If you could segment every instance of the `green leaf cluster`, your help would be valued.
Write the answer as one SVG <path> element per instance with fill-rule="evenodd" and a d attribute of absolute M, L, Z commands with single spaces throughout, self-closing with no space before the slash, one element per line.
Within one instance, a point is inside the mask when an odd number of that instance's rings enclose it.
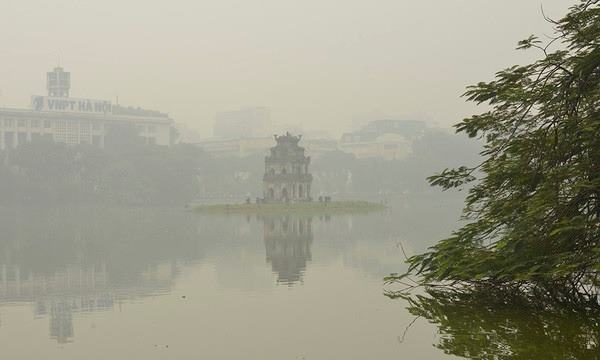
<path fill-rule="evenodd" d="M 513 296 L 504 293 L 475 288 L 468 291 L 457 291 L 437 289 L 431 289 L 425 294 L 416 295 L 407 299 L 407 310 L 416 317 L 425 319 L 438 327 L 438 333 L 436 347 L 445 353 L 469 359 L 522 359 L 533 360 L 598 359 L 600 351 L 600 306 L 574 302 L 546 301 L 538 297 L 517 295 Z M 413 334 L 407 333 L 407 340 Z"/>
<path fill-rule="evenodd" d="M 554 25 L 555 36 L 544 45 L 534 36 L 520 42 L 517 48 L 540 52 L 540 59 L 528 65 L 516 65 L 498 72 L 493 81 L 480 83 L 469 87 L 464 95 L 468 101 L 485 105 L 487 111 L 465 119 L 456 125 L 457 132 L 483 140 L 482 162 L 476 167 L 449 169 L 429 178 L 430 183 L 446 189 L 463 186 L 470 183 L 464 214 L 466 225 L 422 254 L 411 257 L 409 272 L 419 274 L 424 283 L 449 282 L 487 284 L 522 289 L 537 287 L 569 286 L 574 292 L 586 291 L 588 285 L 597 286 L 600 267 L 600 0 L 584 0 L 571 7 L 567 15 L 559 21 L 548 20 Z"/>

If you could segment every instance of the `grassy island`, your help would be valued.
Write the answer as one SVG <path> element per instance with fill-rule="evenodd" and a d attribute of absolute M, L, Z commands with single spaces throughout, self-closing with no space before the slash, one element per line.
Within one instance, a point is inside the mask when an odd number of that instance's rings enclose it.
<path fill-rule="evenodd" d="M 386 206 L 382 204 L 363 201 L 333 201 L 331 202 L 308 202 L 286 203 L 255 203 L 203 205 L 197 205 L 192 207 L 193 211 L 202 213 L 221 214 L 230 214 L 234 213 L 245 214 L 284 213 L 324 214 L 343 213 L 365 213 L 384 210 Z"/>

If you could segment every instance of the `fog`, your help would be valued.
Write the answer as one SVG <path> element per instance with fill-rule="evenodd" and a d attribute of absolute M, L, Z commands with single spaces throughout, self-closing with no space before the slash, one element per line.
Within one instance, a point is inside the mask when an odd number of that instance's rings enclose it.
<path fill-rule="evenodd" d="M 550 33 L 552 29 L 541 13 L 559 19 L 571 2 L 562 0 L 450 0 L 424 1 L 388 0 L 214 0 L 129 1 L 123 0 L 0 0 L 0 348 L 6 359 L 197 359 L 448 359 L 450 354 L 439 350 L 449 329 L 427 322 L 404 302 L 384 297 L 384 278 L 407 270 L 407 258 L 423 252 L 458 229 L 468 187 L 443 191 L 430 185 L 427 178 L 445 169 L 474 165 L 481 161 L 482 139 L 455 134 L 451 126 L 479 110 L 460 97 L 467 85 L 492 79 L 496 70 L 535 59 L 535 52 L 515 52 L 516 43 L 532 34 Z M 526 348 L 536 344 L 527 321 L 518 322 L 517 332 L 486 308 L 503 335 Z M 456 331 L 461 339 L 474 325 L 486 326 L 464 308 Z M 489 354 L 485 340 L 499 331 L 493 328 L 471 335 L 482 352 Z M 508 354 L 512 348 L 492 341 L 493 349 Z M 580 333 L 561 339 L 588 339 L 585 326 Z M 547 335 L 547 327 L 536 324 L 537 333 Z"/>
<path fill-rule="evenodd" d="M 472 112 L 473 108 L 459 98 L 466 85 L 489 79 L 498 69 L 531 59 L 532 54 L 512 51 L 517 41 L 531 34 L 550 33 L 551 29 L 542 17 L 541 4 L 548 16 L 559 18 L 572 2 L 561 0 L 524 1 L 520 0 L 490 1 L 472 0 L 428 1 L 384 0 L 374 2 L 358 0 L 256 1 L 235 0 L 213 1 L 117 1 L 61 0 L 53 1 L 3 0 L 0 4 L 0 39 L 2 43 L 0 77 L 0 106 L 23 107 L 29 104 L 30 94 L 45 94 L 43 74 L 59 63 L 73 74 L 72 96 L 115 100 L 118 95 L 120 103 L 168 112 L 174 120 L 197 130 L 204 138 L 212 135 L 215 113 L 247 106 L 269 106 L 275 123 L 301 125 L 305 130 L 325 129 L 335 137 L 354 128 L 357 122 L 385 117 L 417 118 L 446 128 Z"/>

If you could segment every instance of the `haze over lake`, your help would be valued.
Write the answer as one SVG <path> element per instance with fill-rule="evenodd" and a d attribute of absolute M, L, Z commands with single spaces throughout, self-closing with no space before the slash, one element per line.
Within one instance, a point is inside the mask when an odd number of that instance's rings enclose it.
<path fill-rule="evenodd" d="M 95 359 L 131 357 L 152 359 L 179 358 L 195 355 L 210 358 L 308 359 L 313 358 L 343 359 L 354 358 L 394 358 L 411 355 L 444 358 L 431 346 L 436 329 L 424 322 L 417 323 L 400 344 L 398 338 L 413 318 L 399 301 L 392 301 L 383 296 L 382 277 L 397 270 L 402 256 L 398 244 L 401 240 L 408 251 L 419 251 L 452 228 L 460 207 L 460 197 L 450 196 L 396 199 L 387 212 L 364 215 L 306 216 L 300 215 L 239 216 L 199 215 L 175 209 L 90 207 L 62 208 L 2 208 L 0 221 L 5 234 L 0 241 L 0 320 L 0 348 L 13 359 L 43 358 L 50 359 L 81 358 Z"/>
<path fill-rule="evenodd" d="M 206 359 L 283 360 L 416 359 L 547 360 L 600 359 L 600 45 L 600 0 L 409 1 L 405 0 L 170 0 L 0 0 L 0 331 L 1 359 Z"/>

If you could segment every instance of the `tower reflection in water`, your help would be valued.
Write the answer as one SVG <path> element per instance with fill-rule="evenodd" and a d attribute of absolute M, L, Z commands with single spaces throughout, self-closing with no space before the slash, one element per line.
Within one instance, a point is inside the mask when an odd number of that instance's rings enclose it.
<path fill-rule="evenodd" d="M 85 313 L 110 311 L 118 306 L 146 298 L 170 293 L 176 278 L 187 266 L 205 262 L 217 263 L 228 256 L 256 251 L 256 262 L 248 265 L 264 270 L 265 266 L 271 268 L 278 284 L 291 286 L 300 282 L 312 257 L 313 230 L 323 231 L 322 219 L 289 214 L 245 219 L 233 217 L 199 217 L 194 214 L 166 209 L 93 208 L 12 210 L 0 207 L 0 263 L 0 318 L 5 307 L 11 304 L 32 304 L 34 318 L 48 321 L 49 338 L 60 343 L 73 342 L 77 334 L 78 318 Z M 224 275 L 233 270 L 229 267 L 220 270 Z M 335 227 L 335 233 L 339 235 L 341 229 Z"/>
<path fill-rule="evenodd" d="M 266 252 L 266 261 L 271 264 L 273 272 L 277 274 L 277 283 L 281 284 L 285 284 L 290 286 L 302 280 L 307 264 L 311 259 L 311 246 L 313 241 L 312 222 L 312 218 L 308 216 L 282 215 L 267 216 L 263 217 L 264 227 L 264 240 Z"/>

